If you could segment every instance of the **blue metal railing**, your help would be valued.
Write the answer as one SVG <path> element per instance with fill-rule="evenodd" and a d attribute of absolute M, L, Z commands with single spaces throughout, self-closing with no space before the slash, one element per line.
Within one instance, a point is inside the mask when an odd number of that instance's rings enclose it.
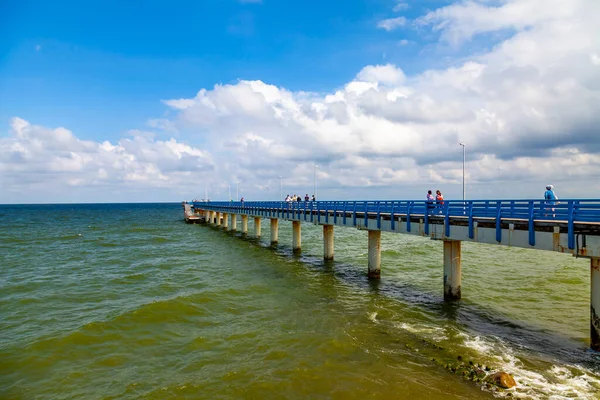
<path fill-rule="evenodd" d="M 411 232 L 411 216 L 423 216 L 425 233 L 429 235 L 429 223 L 432 218 L 444 221 L 445 236 L 450 236 L 451 220 L 467 220 L 469 238 L 474 239 L 474 220 L 495 220 L 496 240 L 502 242 L 502 223 L 513 221 L 528 222 L 529 244 L 535 246 L 535 223 L 550 221 L 567 223 L 568 245 L 569 249 L 575 249 L 575 224 L 600 223 L 600 199 L 569 199 L 554 203 L 544 200 L 472 200 L 466 201 L 446 200 L 442 203 L 409 200 L 363 201 L 308 201 L 293 202 L 271 201 L 241 202 L 193 202 L 195 208 L 233 213 L 247 213 L 269 217 L 289 218 L 328 224 L 336 224 L 340 217 L 345 225 L 348 218 L 352 218 L 352 225 L 356 226 L 360 220 L 366 227 L 369 219 L 375 219 L 380 230 L 382 217 L 390 218 L 391 229 L 395 229 L 396 216 L 406 216 L 406 231 Z"/>

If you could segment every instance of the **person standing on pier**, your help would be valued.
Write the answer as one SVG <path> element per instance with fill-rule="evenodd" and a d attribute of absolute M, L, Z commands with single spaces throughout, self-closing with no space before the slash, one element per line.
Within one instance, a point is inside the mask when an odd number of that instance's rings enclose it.
<path fill-rule="evenodd" d="M 554 213 L 555 209 L 554 207 L 549 207 L 547 206 L 553 206 L 557 204 L 558 199 L 554 191 L 553 190 L 553 185 L 547 185 L 546 187 L 546 191 L 544 194 L 544 198 L 546 201 L 547 209 L 552 208 L 551 209 L 553 213 L 553 217 L 555 217 Z M 549 215 L 546 212 L 545 216 Z"/>

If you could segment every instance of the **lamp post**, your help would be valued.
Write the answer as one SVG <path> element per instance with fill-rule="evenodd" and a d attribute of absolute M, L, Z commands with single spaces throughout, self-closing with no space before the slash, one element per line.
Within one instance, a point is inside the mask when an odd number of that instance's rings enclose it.
<path fill-rule="evenodd" d="M 228 186 L 229 190 L 228 192 L 229 196 L 229 201 L 233 200 L 232 199 L 231 196 L 231 185 L 229 182 Z"/>
<path fill-rule="evenodd" d="M 280 201 L 283 201 L 282 192 L 282 176 L 279 176 L 280 186 Z"/>
<path fill-rule="evenodd" d="M 239 181 L 237 181 L 236 184 L 236 201 L 239 201 Z"/>
<path fill-rule="evenodd" d="M 314 189 L 313 194 L 314 192 L 315 199 L 318 199 L 317 194 L 317 184 L 316 171 L 318 167 L 318 165 L 314 164 Z"/>
<path fill-rule="evenodd" d="M 463 201 L 467 200 L 466 199 L 466 195 L 465 178 L 465 144 L 461 142 L 460 141 L 460 146 L 462 146 L 463 154 L 463 166 L 462 179 L 463 197 Z"/>

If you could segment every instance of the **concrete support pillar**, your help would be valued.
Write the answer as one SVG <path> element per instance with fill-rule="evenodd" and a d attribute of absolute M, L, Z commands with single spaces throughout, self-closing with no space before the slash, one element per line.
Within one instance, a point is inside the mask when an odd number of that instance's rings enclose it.
<path fill-rule="evenodd" d="M 237 229 L 237 215 L 235 214 L 231 214 L 231 229 L 232 231 L 236 231 Z"/>
<path fill-rule="evenodd" d="M 222 214 L 219 212 L 217 212 L 216 215 L 216 219 L 217 219 L 216 224 L 219 228 L 221 226 L 221 222 Z"/>
<path fill-rule="evenodd" d="M 210 211 L 206 210 L 205 211 L 205 216 L 204 214 L 205 218 L 205 222 L 210 223 Z"/>
<path fill-rule="evenodd" d="M 216 213 L 213 211 L 208 212 L 210 213 L 210 224 L 212 225 L 216 224 Z"/>
<path fill-rule="evenodd" d="M 333 225 L 323 225 L 323 229 L 324 251 L 324 260 L 334 260 L 334 229 Z"/>
<path fill-rule="evenodd" d="M 278 242 L 278 219 L 276 218 L 271 218 L 270 220 L 271 234 L 271 245 L 276 245 Z"/>
<path fill-rule="evenodd" d="M 301 250 L 301 223 L 298 221 L 292 221 L 292 229 L 293 227 L 292 236 L 292 242 L 293 252 L 297 252 Z"/>
<path fill-rule="evenodd" d="M 591 344 L 591 348 L 596 351 L 600 351 L 600 258 L 591 258 L 591 308 L 590 306 L 591 313 L 591 324 L 590 322 L 591 330 L 590 334 Z"/>
<path fill-rule="evenodd" d="M 380 250 L 381 246 L 381 231 L 375 230 L 368 230 L 368 277 L 371 279 L 380 279 L 381 252 Z"/>
<path fill-rule="evenodd" d="M 254 217 L 255 231 L 255 236 L 256 238 L 260 238 L 261 234 L 261 218 L 259 217 Z"/>
<path fill-rule="evenodd" d="M 223 224 L 223 229 L 227 231 L 229 228 L 228 219 L 229 221 L 229 214 L 225 213 L 223 215 L 223 221 L 222 226 Z"/>
<path fill-rule="evenodd" d="M 443 242 L 444 272 L 444 301 L 450 301 L 461 299 L 461 241 L 445 240 Z"/>
<path fill-rule="evenodd" d="M 242 232 L 243 234 L 247 234 L 248 232 L 248 215 L 242 215 Z"/>

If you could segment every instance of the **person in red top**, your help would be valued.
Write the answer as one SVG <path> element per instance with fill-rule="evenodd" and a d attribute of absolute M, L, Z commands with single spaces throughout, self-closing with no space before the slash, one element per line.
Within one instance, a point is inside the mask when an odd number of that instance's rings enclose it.
<path fill-rule="evenodd" d="M 436 200 L 437 206 L 440 210 L 441 213 L 444 203 L 444 199 L 442 194 L 440 190 L 436 190 Z"/>

